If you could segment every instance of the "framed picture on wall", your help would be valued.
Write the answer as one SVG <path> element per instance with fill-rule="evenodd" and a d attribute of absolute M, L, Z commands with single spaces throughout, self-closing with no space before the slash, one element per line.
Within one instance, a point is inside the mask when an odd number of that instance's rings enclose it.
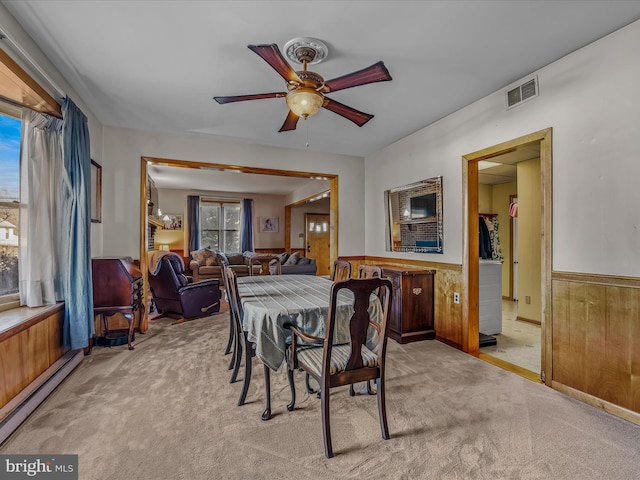
<path fill-rule="evenodd" d="M 260 226 L 259 231 L 262 232 L 268 232 L 275 233 L 279 232 L 279 217 L 259 217 Z"/>
<path fill-rule="evenodd" d="M 90 188 L 91 203 L 90 207 L 91 221 L 93 223 L 101 223 L 101 200 L 102 178 L 102 167 L 98 163 L 91 159 L 90 178 L 91 183 Z"/>
<path fill-rule="evenodd" d="M 164 225 L 164 230 L 183 230 L 183 216 L 175 214 L 167 214 L 162 217 Z"/>

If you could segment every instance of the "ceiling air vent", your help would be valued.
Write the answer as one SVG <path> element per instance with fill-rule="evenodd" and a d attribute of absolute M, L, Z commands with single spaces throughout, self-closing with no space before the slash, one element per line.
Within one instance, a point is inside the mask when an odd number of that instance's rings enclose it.
<path fill-rule="evenodd" d="M 525 79 L 519 82 L 514 86 L 508 87 L 506 91 L 506 95 L 507 109 L 512 108 L 522 103 L 538 96 L 538 80 L 536 75 Z"/>

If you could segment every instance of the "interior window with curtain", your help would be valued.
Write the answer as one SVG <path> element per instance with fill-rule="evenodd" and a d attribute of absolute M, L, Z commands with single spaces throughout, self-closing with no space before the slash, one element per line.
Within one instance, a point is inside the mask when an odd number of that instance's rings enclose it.
<path fill-rule="evenodd" d="M 241 212 L 240 203 L 230 202 L 224 202 L 207 199 L 202 199 L 200 203 L 200 243 L 201 247 L 208 247 L 212 249 L 217 249 L 226 252 L 240 252 Z"/>
<path fill-rule="evenodd" d="M 3 103 L 0 107 L 0 306 L 5 306 L 19 301 L 19 276 L 18 272 L 19 246 L 20 151 L 21 129 L 20 110 Z"/>

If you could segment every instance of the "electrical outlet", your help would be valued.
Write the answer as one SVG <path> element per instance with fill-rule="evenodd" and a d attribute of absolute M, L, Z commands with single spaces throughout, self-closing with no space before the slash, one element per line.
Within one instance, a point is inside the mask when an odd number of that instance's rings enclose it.
<path fill-rule="evenodd" d="M 457 292 L 455 292 L 454 295 L 454 302 L 455 304 L 459 304 L 460 302 L 460 294 Z"/>
<path fill-rule="evenodd" d="M 531 296 L 525 296 L 525 304 L 531 304 Z"/>

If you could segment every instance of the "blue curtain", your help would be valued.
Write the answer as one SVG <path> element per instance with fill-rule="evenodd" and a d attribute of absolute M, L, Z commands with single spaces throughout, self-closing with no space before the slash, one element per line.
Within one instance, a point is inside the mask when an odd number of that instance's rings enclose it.
<path fill-rule="evenodd" d="M 200 249 L 200 197 L 189 195 L 187 198 L 187 220 L 189 228 L 188 247 L 188 253 Z"/>
<path fill-rule="evenodd" d="M 243 199 L 242 204 L 242 218 L 241 241 L 241 252 L 249 251 L 253 251 L 253 238 L 252 203 L 253 203 L 252 199 Z"/>
<path fill-rule="evenodd" d="M 63 168 L 60 192 L 60 269 L 65 306 L 65 314 L 63 326 L 63 344 L 65 348 L 76 349 L 87 347 L 90 336 L 94 334 L 94 323 L 92 287 L 90 229 L 90 143 L 87 119 L 80 109 L 68 97 L 63 100 L 62 110 L 63 116 L 62 136 Z"/>

